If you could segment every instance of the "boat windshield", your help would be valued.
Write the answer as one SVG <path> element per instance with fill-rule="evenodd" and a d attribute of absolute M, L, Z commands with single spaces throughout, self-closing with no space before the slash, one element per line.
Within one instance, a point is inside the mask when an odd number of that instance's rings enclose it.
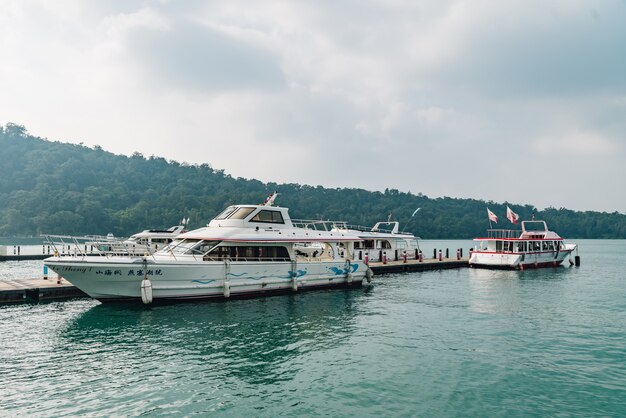
<path fill-rule="evenodd" d="M 240 207 L 228 218 L 233 219 L 245 219 L 249 214 L 255 210 L 255 208 L 245 207 Z"/>
<path fill-rule="evenodd" d="M 185 254 L 190 255 L 202 255 L 207 253 L 220 243 L 219 241 L 209 241 L 197 239 L 185 239 L 181 240 L 176 240 L 162 250 L 166 252 L 176 255 L 181 255 Z"/>
<path fill-rule="evenodd" d="M 225 219 L 234 212 L 238 208 L 235 206 L 230 206 L 227 208 L 222 212 L 213 219 L 220 220 Z"/>

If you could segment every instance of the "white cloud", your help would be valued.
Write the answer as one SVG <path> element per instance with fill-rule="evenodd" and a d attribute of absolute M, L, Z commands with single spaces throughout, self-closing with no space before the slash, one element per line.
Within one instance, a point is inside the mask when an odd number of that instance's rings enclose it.
<path fill-rule="evenodd" d="M 551 156 L 560 153 L 569 154 L 587 157 L 607 156 L 618 150 L 621 147 L 617 143 L 596 132 L 575 131 L 562 136 L 550 136 L 538 138 L 531 142 L 531 146 L 533 150 L 544 156 Z"/>
<path fill-rule="evenodd" d="M 626 90 L 625 3 L 613 2 L 558 1 L 554 2 L 429 1 L 265 2 L 232 1 L 146 2 L 6 1 L 0 5 L 0 123 L 21 122 L 33 133 L 56 139 L 98 144 L 111 151 L 130 154 L 135 151 L 196 163 L 208 162 L 235 175 L 266 180 L 382 189 L 390 187 L 438 196 L 472 197 L 587 209 L 626 210 L 626 195 L 607 192 L 587 199 L 575 190 L 559 194 L 557 203 L 552 186 L 512 174 L 512 167 L 524 165 L 535 171 L 549 165 L 583 172 L 578 187 L 595 190 L 609 178 L 614 188 L 626 189 L 624 96 Z M 488 181 L 479 174 L 487 170 L 493 174 Z"/>

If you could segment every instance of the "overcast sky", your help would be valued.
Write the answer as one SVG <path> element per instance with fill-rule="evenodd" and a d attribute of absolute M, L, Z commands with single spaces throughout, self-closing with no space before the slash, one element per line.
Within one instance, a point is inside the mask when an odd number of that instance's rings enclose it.
<path fill-rule="evenodd" d="M 434 196 L 466 197 L 576 209 L 626 212 L 626 0 L 420 1 L 411 0 L 305 1 L 53 1 L 1 0 L 0 5 L 0 124 L 11 122 L 26 126 L 30 133 L 53 140 L 98 145 L 111 152 L 130 155 L 135 152 L 191 163 L 207 163 L 236 177 L 334 187 L 357 187 L 375 191 L 391 188 Z"/>

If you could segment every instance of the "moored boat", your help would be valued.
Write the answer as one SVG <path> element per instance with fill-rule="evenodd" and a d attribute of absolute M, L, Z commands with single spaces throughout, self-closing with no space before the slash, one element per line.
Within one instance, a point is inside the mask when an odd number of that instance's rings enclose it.
<path fill-rule="evenodd" d="M 399 260 L 405 257 L 407 259 L 417 259 L 419 256 L 419 249 L 418 238 L 411 233 L 407 232 L 401 232 L 399 229 L 399 222 L 395 221 L 384 221 L 378 222 L 372 227 L 351 225 L 343 221 L 329 221 L 295 220 L 297 224 L 304 228 L 316 230 L 332 231 L 357 235 L 361 240 L 354 243 L 354 254 L 355 258 L 369 262 L 380 262 L 384 260 Z"/>
<path fill-rule="evenodd" d="M 68 281 L 92 297 L 104 302 L 120 300 L 142 300 L 146 304 L 156 300 L 208 298 L 224 298 L 310 289 L 316 288 L 360 285 L 364 279 L 370 279 L 371 275 L 363 261 L 354 259 L 354 243 L 362 240 L 356 234 L 339 231 L 313 231 L 294 226 L 289 216 L 287 208 L 271 206 L 273 199 L 267 205 L 233 205 L 224 210 L 205 227 L 181 234 L 167 246 L 151 255 L 139 256 L 128 254 L 117 255 L 108 253 L 98 256 L 82 254 L 47 258 L 44 263 Z M 298 251 L 303 248 L 315 248 L 321 251 Z"/>
<path fill-rule="evenodd" d="M 395 221 L 384 221 L 376 223 L 372 228 L 337 224 L 337 231 L 349 231 L 358 235 L 363 241 L 355 243 L 355 252 L 359 259 L 367 258 L 370 262 L 380 262 L 386 260 L 398 260 L 404 257 L 407 259 L 417 259 L 419 256 L 419 246 L 417 238 L 411 233 L 407 232 L 401 232 L 399 229 L 399 222 Z"/>
<path fill-rule="evenodd" d="M 577 249 L 577 244 L 567 243 L 555 232 L 549 230 L 545 221 L 532 221 L 521 221 L 522 230 L 494 229 L 489 229 L 486 238 L 474 238 L 475 244 L 468 263 L 473 267 L 520 269 L 548 267 L 558 266 Z"/>
<path fill-rule="evenodd" d="M 99 243 L 107 251 L 122 253 L 127 252 L 131 254 L 141 255 L 146 254 L 151 254 L 166 246 L 185 231 L 185 225 L 179 225 L 170 227 L 166 230 L 148 229 L 132 235 L 126 240 L 120 242 L 112 240 L 108 242 Z"/>

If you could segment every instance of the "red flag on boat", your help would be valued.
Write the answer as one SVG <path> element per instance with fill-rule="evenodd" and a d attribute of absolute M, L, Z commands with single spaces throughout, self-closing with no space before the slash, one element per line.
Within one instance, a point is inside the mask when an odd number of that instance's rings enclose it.
<path fill-rule="evenodd" d="M 514 224 L 517 224 L 519 219 L 519 215 L 514 212 L 507 206 L 507 219 Z"/>
<path fill-rule="evenodd" d="M 266 198 L 263 204 L 265 206 L 272 206 L 278 194 L 277 192 L 273 192 Z"/>
<path fill-rule="evenodd" d="M 491 211 L 487 208 L 487 211 L 489 220 L 495 223 L 497 223 L 498 219 L 496 215 Z"/>

